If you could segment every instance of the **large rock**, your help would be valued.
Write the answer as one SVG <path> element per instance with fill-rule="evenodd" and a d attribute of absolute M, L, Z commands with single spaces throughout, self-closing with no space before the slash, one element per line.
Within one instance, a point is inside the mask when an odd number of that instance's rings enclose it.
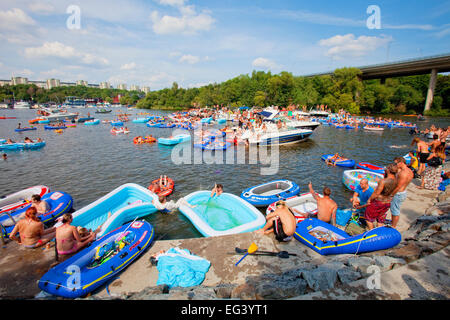
<path fill-rule="evenodd" d="M 302 272 L 302 277 L 307 281 L 308 287 L 315 291 L 320 291 L 329 289 L 333 288 L 336 282 L 337 278 L 337 271 L 333 269 L 323 268 L 318 268 L 313 270 L 306 270 Z"/>
<path fill-rule="evenodd" d="M 344 268 L 337 270 L 337 275 L 340 282 L 344 284 L 347 283 L 355 281 L 361 278 L 361 273 L 352 269 L 352 268 L 347 267 L 345 268 Z"/>
<path fill-rule="evenodd" d="M 389 254 L 390 256 L 403 259 L 408 263 L 418 259 L 422 252 L 422 248 L 413 242 L 411 242 L 400 248 L 396 248 L 390 251 Z"/>
<path fill-rule="evenodd" d="M 389 256 L 373 256 L 373 259 L 376 265 L 380 267 L 382 272 L 390 270 L 395 264 L 399 265 L 403 265 L 407 263 L 404 259 L 391 257 Z"/>
<path fill-rule="evenodd" d="M 231 298 L 233 299 L 252 300 L 256 299 L 256 291 L 254 286 L 249 284 L 245 283 L 234 288 L 231 293 Z"/>

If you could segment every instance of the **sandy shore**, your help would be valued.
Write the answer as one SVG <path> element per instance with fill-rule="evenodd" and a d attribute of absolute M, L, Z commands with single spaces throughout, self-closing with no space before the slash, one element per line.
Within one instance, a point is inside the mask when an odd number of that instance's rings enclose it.
<path fill-rule="evenodd" d="M 160 251 L 175 247 L 185 248 L 211 262 L 211 267 L 207 274 L 202 286 L 216 286 L 222 284 L 244 285 L 249 278 L 270 274 L 281 274 L 290 270 L 313 264 L 320 265 L 336 261 L 349 260 L 354 255 L 323 256 L 303 245 L 295 239 L 287 243 L 279 243 L 271 236 L 266 236 L 253 233 L 245 233 L 231 236 L 177 240 L 155 241 L 152 246 L 114 280 L 108 284 L 109 294 L 104 286 L 92 293 L 92 297 L 103 298 L 118 296 L 141 291 L 146 288 L 156 286 L 158 275 L 157 268 L 150 263 L 150 256 Z M 24 249 L 14 242 L 10 242 L 1 248 L 0 267 L 0 298 L 32 298 L 40 292 L 36 283 L 54 261 L 55 255 L 54 249 Z M 408 188 L 408 196 L 402 207 L 398 230 L 404 235 L 415 220 L 424 214 L 426 210 L 434 205 L 439 192 L 417 189 L 413 183 Z M 276 251 L 285 250 L 298 255 L 287 259 L 269 256 L 249 256 L 236 267 L 234 265 L 240 257 L 234 254 L 234 247 L 247 248 L 252 242 L 256 243 L 260 250 Z M 404 297 L 399 293 L 400 298 Z"/>

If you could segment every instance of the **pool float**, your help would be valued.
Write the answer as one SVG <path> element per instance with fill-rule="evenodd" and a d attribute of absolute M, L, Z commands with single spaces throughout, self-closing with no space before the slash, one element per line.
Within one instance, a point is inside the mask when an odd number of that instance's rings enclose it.
<path fill-rule="evenodd" d="M 0 139 L 0 144 L 2 144 L 6 142 L 8 140 L 6 139 Z"/>
<path fill-rule="evenodd" d="M 58 217 L 72 209 L 73 201 L 72 197 L 68 194 L 64 192 L 60 191 L 57 191 L 45 194 L 41 198 L 41 200 L 45 200 L 48 204 L 50 208 L 48 212 L 41 214 L 36 215 L 44 224 L 52 222 Z M 4 215 L 0 217 L 0 223 L 5 227 L 6 235 L 10 236 L 9 235 L 13 229 L 15 224 L 8 215 Z M 29 204 L 11 213 L 11 215 L 15 221 L 19 220 L 22 215 L 31 205 L 31 202 Z"/>
<path fill-rule="evenodd" d="M 297 196 L 293 196 L 285 200 L 286 205 L 290 208 L 298 210 L 303 213 L 309 214 L 316 215 L 318 211 L 317 206 L 317 202 L 311 193 L 304 193 Z M 298 223 L 308 218 L 296 212 L 291 210 L 297 222 Z M 267 207 L 266 212 L 266 216 L 276 210 L 276 204 L 278 200 Z M 319 197 L 323 197 L 322 195 L 318 194 Z"/>
<path fill-rule="evenodd" d="M 294 182 L 287 180 L 275 180 L 270 182 L 269 182 L 247 188 L 241 193 L 240 197 L 247 201 L 253 205 L 258 207 L 267 206 L 279 200 L 284 200 L 288 198 L 298 194 L 300 191 L 300 187 Z"/>
<path fill-rule="evenodd" d="M 167 124 L 161 123 L 159 124 L 155 127 L 162 128 L 171 128 L 175 127 L 175 124 Z"/>
<path fill-rule="evenodd" d="M 149 118 L 138 118 L 131 121 L 134 123 L 145 123 L 149 121 Z"/>
<path fill-rule="evenodd" d="M 16 117 L 12 117 L 0 116 L 0 119 L 16 119 Z"/>
<path fill-rule="evenodd" d="M 136 137 L 134 137 L 133 142 L 135 144 L 141 144 L 148 143 L 152 143 L 157 141 L 155 137 L 149 136 L 141 137 L 143 141 L 139 142 L 139 136 Z"/>
<path fill-rule="evenodd" d="M 37 123 L 37 122 L 42 120 L 42 121 L 47 119 L 43 118 L 36 118 L 34 119 L 29 120 L 27 121 L 31 124 Z"/>
<path fill-rule="evenodd" d="M 38 185 L 24 189 L 20 191 L 10 194 L 0 199 L 0 215 L 8 213 L 13 213 L 14 211 L 30 204 L 32 195 L 37 194 L 41 196 L 41 197 L 50 192 L 50 188 L 46 186 L 42 185 Z"/>
<path fill-rule="evenodd" d="M 24 127 L 26 128 L 22 128 L 18 129 L 20 128 L 15 129 L 16 132 L 21 132 L 26 131 L 37 130 L 37 128 L 35 127 Z"/>
<path fill-rule="evenodd" d="M 359 184 L 362 179 L 367 179 L 369 186 L 375 190 L 377 187 L 379 181 L 383 179 L 383 175 L 374 172 L 358 169 L 354 170 L 348 170 L 344 171 L 342 179 L 343 184 L 350 190 L 354 191 Z"/>
<path fill-rule="evenodd" d="M 121 271 L 129 265 L 142 253 L 147 249 L 154 239 L 155 233 L 154 229 L 151 224 L 145 221 L 134 221 L 120 227 L 97 240 L 88 247 L 82 250 L 63 262 L 57 265 L 44 274 L 38 283 L 38 287 L 42 290 L 53 295 L 69 298 L 77 298 L 85 295 L 117 276 Z"/>
<path fill-rule="evenodd" d="M 60 134 L 64 132 L 63 131 L 62 129 L 59 129 L 55 130 L 55 134 L 56 133 Z"/>
<path fill-rule="evenodd" d="M 152 181 L 150 185 L 148 186 L 148 190 L 158 195 L 159 196 L 167 196 L 171 194 L 173 192 L 174 188 L 174 182 L 171 178 L 167 178 L 167 184 L 162 190 L 159 185 L 159 180 L 161 179 L 156 179 Z M 155 185 L 158 184 L 157 186 Z"/>
<path fill-rule="evenodd" d="M 113 126 L 123 126 L 123 122 L 121 121 L 112 121 L 109 123 Z"/>
<path fill-rule="evenodd" d="M 202 123 L 209 123 L 207 124 L 211 123 L 212 119 L 211 117 L 207 117 L 209 118 L 204 118 L 199 121 Z"/>
<path fill-rule="evenodd" d="M 373 131 L 384 131 L 384 128 L 378 127 L 364 126 L 363 129 Z"/>
<path fill-rule="evenodd" d="M 99 119 L 96 119 L 92 120 L 86 121 L 85 120 L 84 125 L 97 125 L 101 122 L 100 121 Z"/>
<path fill-rule="evenodd" d="M 190 205 L 197 205 L 193 208 L 186 205 L 180 205 L 179 210 L 183 215 L 187 217 L 200 233 L 205 237 L 218 236 L 248 232 L 262 228 L 266 222 L 264 215 L 256 208 L 246 201 L 230 193 L 222 193 L 220 196 L 211 198 L 211 191 L 197 191 L 186 196 L 185 199 Z"/>
<path fill-rule="evenodd" d="M 87 121 L 90 121 L 96 119 L 93 117 L 83 117 L 85 118 L 80 118 L 76 120 L 78 124 L 79 123 L 83 123 Z"/>
<path fill-rule="evenodd" d="M 355 126 L 347 125 L 346 124 L 345 129 L 354 129 L 357 127 Z"/>
<path fill-rule="evenodd" d="M 232 143 L 225 141 L 212 141 L 211 143 L 204 145 L 202 149 L 205 150 L 213 151 L 218 150 L 225 150 L 229 148 L 232 144 Z"/>
<path fill-rule="evenodd" d="M 294 234 L 294 238 L 312 249 L 321 255 L 344 254 L 355 254 L 388 249 L 397 245 L 401 240 L 401 235 L 396 229 L 386 226 L 375 228 L 355 236 L 351 236 L 342 230 L 318 219 L 313 218 L 309 218 L 297 224 L 296 230 Z"/>
<path fill-rule="evenodd" d="M 39 124 L 49 124 L 50 122 L 50 120 L 46 119 L 48 120 L 43 119 L 45 120 L 40 120 L 36 122 Z"/>
<path fill-rule="evenodd" d="M 146 216 L 157 211 L 152 202 L 157 196 L 142 186 L 132 183 L 128 183 L 118 187 L 102 197 L 76 211 L 72 214 L 73 220 L 71 225 L 80 226 L 94 230 L 101 226 L 101 229 L 97 236 L 101 236 L 111 231 L 129 221 Z M 60 226 L 59 222 L 54 226 Z"/>
<path fill-rule="evenodd" d="M 182 142 L 189 141 L 191 140 L 191 138 L 190 134 L 179 134 L 181 135 L 176 135 L 172 137 L 166 138 L 160 137 L 162 138 L 158 138 L 158 142 L 159 144 L 168 145 L 174 145 L 178 144 Z"/>
<path fill-rule="evenodd" d="M 158 127 L 159 125 L 159 123 L 155 123 L 151 122 L 150 124 L 149 122 L 145 125 L 148 127 Z"/>
<path fill-rule="evenodd" d="M 372 164 L 368 162 L 360 162 L 356 164 L 356 168 L 377 173 L 383 175 L 385 171 L 383 167 Z"/>
<path fill-rule="evenodd" d="M 35 150 L 43 147 L 47 144 L 43 141 L 42 142 L 26 143 L 22 143 L 4 144 L 0 144 L 0 150 L 21 150 L 25 149 L 26 150 L 31 149 Z"/>
<path fill-rule="evenodd" d="M 68 128 L 64 125 L 65 126 L 56 126 L 46 125 L 43 127 L 47 130 L 54 130 L 61 129 L 65 129 Z"/>
<path fill-rule="evenodd" d="M 353 168 L 355 165 L 355 160 L 349 159 L 345 159 L 347 160 L 340 160 L 338 161 L 334 160 L 330 161 L 336 165 L 336 166 L 347 167 Z M 330 158 L 335 155 L 333 154 L 326 154 L 328 155 L 324 155 L 320 158 L 324 161 L 325 161 L 329 158 Z"/>
<path fill-rule="evenodd" d="M 74 127 L 78 126 L 74 123 L 70 123 L 72 124 L 66 124 L 66 127 Z"/>

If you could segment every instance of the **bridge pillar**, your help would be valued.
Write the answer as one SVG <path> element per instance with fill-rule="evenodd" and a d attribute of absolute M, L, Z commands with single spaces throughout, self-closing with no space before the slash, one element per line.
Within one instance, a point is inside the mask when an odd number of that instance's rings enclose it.
<path fill-rule="evenodd" d="M 436 84 L 437 76 L 437 69 L 432 69 L 429 83 L 424 111 L 424 112 L 430 110 L 433 101 L 435 88 Z"/>

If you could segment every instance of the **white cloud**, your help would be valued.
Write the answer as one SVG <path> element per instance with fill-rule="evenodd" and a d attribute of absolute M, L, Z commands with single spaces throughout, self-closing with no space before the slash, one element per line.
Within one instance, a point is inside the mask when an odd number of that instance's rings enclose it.
<path fill-rule="evenodd" d="M 158 34 L 195 34 L 201 31 L 207 31 L 211 29 L 212 25 L 215 21 L 210 14 L 210 12 L 205 10 L 200 13 L 197 13 L 194 6 L 187 6 L 181 5 L 177 8 L 180 12 L 181 16 L 174 16 L 164 15 L 161 17 L 158 11 L 151 12 L 150 19 L 153 24 L 153 31 Z"/>
<path fill-rule="evenodd" d="M 345 58 L 356 58 L 364 56 L 374 51 L 379 48 L 384 46 L 393 41 L 393 38 L 390 36 L 384 36 L 380 37 L 372 36 L 361 36 L 357 38 L 352 34 L 348 34 L 344 35 L 337 35 L 327 39 L 323 39 L 318 42 L 320 46 L 330 47 L 326 53 L 326 55 L 331 57 L 337 60 Z"/>
<path fill-rule="evenodd" d="M 201 59 L 197 56 L 189 55 L 189 54 L 187 55 L 183 55 L 179 60 L 179 62 L 183 63 L 185 62 L 189 64 L 194 64 L 199 62 L 200 60 Z"/>
<path fill-rule="evenodd" d="M 163 5 L 176 6 L 183 6 L 186 0 L 158 0 L 159 3 Z"/>
<path fill-rule="evenodd" d="M 36 24 L 34 20 L 22 10 L 18 8 L 13 8 L 10 10 L 4 11 L 0 11 L 0 29 L 5 29 L 12 30 L 16 31 L 17 28 L 24 26 L 32 26 Z"/>
<path fill-rule="evenodd" d="M 40 1 L 36 1 L 30 4 L 29 4 L 28 8 L 32 11 L 36 13 L 48 14 L 53 12 L 55 11 L 55 7 L 52 4 Z"/>
<path fill-rule="evenodd" d="M 261 57 L 254 59 L 252 63 L 252 66 L 256 68 L 269 69 L 276 69 L 280 67 L 274 62 L 269 59 Z"/>
<path fill-rule="evenodd" d="M 81 63 L 91 65 L 97 65 L 104 66 L 109 64 L 109 61 L 105 58 L 94 55 L 90 53 L 85 53 L 81 52 L 70 46 L 65 45 L 60 42 L 57 41 L 53 42 L 45 42 L 42 46 L 38 47 L 29 47 L 25 48 L 24 52 L 26 57 L 29 58 L 56 57 L 66 59 L 73 59 Z"/>
<path fill-rule="evenodd" d="M 127 63 L 122 65 L 120 68 L 122 70 L 128 70 L 135 69 L 137 65 L 136 64 L 135 62 L 130 62 L 132 63 Z"/>

